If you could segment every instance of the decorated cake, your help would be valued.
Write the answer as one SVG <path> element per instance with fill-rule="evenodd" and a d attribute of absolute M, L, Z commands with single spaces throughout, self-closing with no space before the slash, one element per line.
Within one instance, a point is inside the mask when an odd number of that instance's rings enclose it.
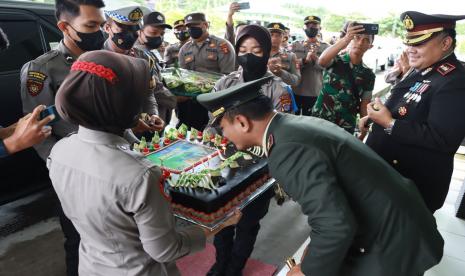
<path fill-rule="evenodd" d="M 189 132 L 182 126 L 177 130 L 169 130 L 165 132 L 165 139 L 160 139 L 156 134 L 150 143 L 144 140 L 139 144 L 135 144 L 134 148 L 146 154 L 147 159 L 162 168 L 164 179 L 162 183 L 162 189 L 170 201 L 175 212 L 201 222 L 208 223 L 222 218 L 229 212 L 265 183 L 269 178 L 266 160 L 259 157 L 261 151 L 245 152 L 237 151 L 233 145 L 220 135 L 212 134 L 207 131 L 201 132 L 193 129 Z"/>

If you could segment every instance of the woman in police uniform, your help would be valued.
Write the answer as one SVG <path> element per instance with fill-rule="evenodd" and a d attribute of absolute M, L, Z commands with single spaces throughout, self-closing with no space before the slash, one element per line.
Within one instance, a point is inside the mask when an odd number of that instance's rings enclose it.
<path fill-rule="evenodd" d="M 433 212 L 442 207 L 447 194 L 453 170 L 454 155 L 465 135 L 465 70 L 454 54 L 455 42 L 455 21 L 465 18 L 465 16 L 428 15 L 412 11 L 407 11 L 400 16 L 408 33 L 405 40 L 410 66 L 415 69 L 393 88 L 389 98 L 383 106 L 380 101 L 368 105 L 368 116 L 360 120 L 359 128 L 363 128 L 369 118 L 373 121 L 372 133 L 368 137 L 367 144 L 404 176 L 413 180 L 418 188 L 429 209 Z"/>
<path fill-rule="evenodd" d="M 174 219 L 168 202 L 160 191 L 161 173 L 159 169 L 145 159 L 141 154 L 131 151 L 128 143 L 123 137 L 124 130 L 137 124 L 145 97 L 144 93 L 148 90 L 150 76 L 147 61 L 107 51 L 95 51 L 82 55 L 73 65 L 70 73 L 59 89 L 56 98 L 57 110 L 63 119 L 79 126 L 78 133 L 62 139 L 54 146 L 47 162 L 53 186 L 59 198 L 66 216 L 71 220 L 81 236 L 79 255 L 79 275 L 180 275 L 174 262 L 178 258 L 204 248 L 206 236 L 217 233 L 191 226 L 176 232 L 174 225 Z M 222 228 L 238 221 L 240 214 L 236 214 Z"/>

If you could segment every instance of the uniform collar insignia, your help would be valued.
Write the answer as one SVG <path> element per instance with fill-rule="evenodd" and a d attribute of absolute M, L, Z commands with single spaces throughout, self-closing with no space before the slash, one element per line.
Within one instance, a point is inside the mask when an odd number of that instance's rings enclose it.
<path fill-rule="evenodd" d="M 430 67 L 426 69 L 421 72 L 421 75 L 424 76 L 430 72 L 431 72 L 433 68 L 431 67 Z"/>
<path fill-rule="evenodd" d="M 266 147 L 266 151 L 269 155 L 269 153 L 274 144 L 274 138 L 273 134 L 270 134 L 268 137 Z"/>

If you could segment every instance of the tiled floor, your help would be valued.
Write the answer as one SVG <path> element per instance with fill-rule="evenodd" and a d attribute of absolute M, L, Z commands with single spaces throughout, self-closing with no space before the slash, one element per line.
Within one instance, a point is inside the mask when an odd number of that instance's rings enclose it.
<path fill-rule="evenodd" d="M 459 194 L 465 175 L 465 156 L 457 154 L 455 160 L 454 172 L 449 191 L 445 204 L 440 210 L 436 211 L 435 215 L 439 229 L 445 241 L 444 256 L 440 263 L 427 272 L 424 276 L 461 276 L 465 275 L 465 220 L 455 217 L 455 203 Z M 309 241 L 308 239 L 294 255 L 294 260 L 300 260 L 304 248 Z M 276 276 L 285 276 L 288 270 L 285 266 Z M 460 152 L 465 152 L 465 148 L 461 148 Z"/>

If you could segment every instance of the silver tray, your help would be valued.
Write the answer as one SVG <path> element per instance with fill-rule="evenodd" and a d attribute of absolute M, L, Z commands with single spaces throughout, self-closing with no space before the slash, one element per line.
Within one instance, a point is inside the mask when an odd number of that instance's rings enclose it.
<path fill-rule="evenodd" d="M 275 184 L 276 180 L 273 178 L 268 179 L 263 185 L 247 197 L 240 203 L 232 208 L 231 207 L 231 211 L 224 215 L 225 216 L 209 223 L 201 222 L 189 217 L 187 217 L 174 211 L 175 218 L 176 217 L 191 223 L 208 229 L 212 231 L 219 227 L 221 224 L 233 215 L 235 209 L 239 208 L 241 210 L 253 201 L 259 196 L 269 189 Z"/>

